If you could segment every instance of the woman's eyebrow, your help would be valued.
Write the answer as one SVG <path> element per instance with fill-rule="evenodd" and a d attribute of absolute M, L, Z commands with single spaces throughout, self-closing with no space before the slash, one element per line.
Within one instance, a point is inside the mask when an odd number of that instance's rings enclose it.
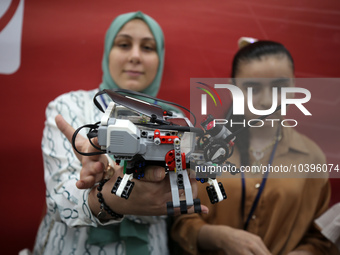
<path fill-rule="evenodd" d="M 277 85 L 289 83 L 290 82 L 290 78 L 279 78 L 277 79 L 276 79 L 272 81 L 271 80 L 271 85 L 276 85 L 277 83 Z"/>
<path fill-rule="evenodd" d="M 253 81 L 246 81 L 241 84 L 245 87 L 260 86 L 261 84 L 261 82 Z"/>
<path fill-rule="evenodd" d="M 117 34 L 116 38 L 119 37 L 123 37 L 131 39 L 132 39 L 134 38 L 130 35 L 128 34 Z M 150 40 L 154 41 L 156 40 L 152 37 L 143 37 L 142 40 Z"/>
<path fill-rule="evenodd" d="M 142 40 L 151 41 L 156 41 L 154 38 L 150 37 L 145 37 L 143 38 L 142 39 Z"/>
<path fill-rule="evenodd" d="M 132 38 L 130 35 L 126 34 L 117 34 L 116 38 L 119 37 Z"/>

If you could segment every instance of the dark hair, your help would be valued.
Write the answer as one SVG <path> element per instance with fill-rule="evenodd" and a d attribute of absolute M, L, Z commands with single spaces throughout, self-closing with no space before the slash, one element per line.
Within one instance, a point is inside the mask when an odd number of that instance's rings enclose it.
<path fill-rule="evenodd" d="M 280 43 L 272 41 L 268 41 L 262 40 L 264 41 L 258 41 L 247 45 L 239 50 L 235 55 L 233 59 L 232 65 L 232 69 L 231 78 L 235 78 L 237 72 L 239 68 L 241 62 L 246 61 L 254 60 L 256 59 L 260 60 L 262 56 L 274 55 L 278 55 L 282 54 L 288 57 L 292 65 L 293 71 L 294 69 L 294 62 L 292 57 L 289 51 Z"/>
<path fill-rule="evenodd" d="M 258 41 L 254 43 L 247 45 L 239 50 L 235 55 L 233 59 L 232 66 L 232 70 L 231 77 L 235 83 L 234 79 L 239 69 L 241 63 L 253 60 L 260 60 L 262 56 L 275 55 L 283 55 L 287 56 L 291 63 L 294 72 L 294 62 L 292 57 L 289 51 L 280 43 L 269 41 Z M 240 152 L 241 160 L 241 165 L 245 166 L 249 165 L 249 130 L 245 130 L 236 137 L 235 144 Z M 234 123 L 238 123 L 242 122 L 246 118 L 242 115 L 232 115 L 232 104 L 228 111 L 226 119 L 232 119 Z M 241 127 L 234 127 L 227 126 L 233 132 Z"/>

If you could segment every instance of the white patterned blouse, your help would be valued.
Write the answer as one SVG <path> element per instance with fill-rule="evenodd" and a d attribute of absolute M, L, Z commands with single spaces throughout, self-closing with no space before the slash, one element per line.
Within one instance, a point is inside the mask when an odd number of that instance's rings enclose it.
<path fill-rule="evenodd" d="M 93 99 L 98 89 L 87 91 L 75 91 L 61 95 L 49 104 L 46 110 L 46 119 L 42 142 L 42 146 L 44 165 L 44 175 L 46 187 L 46 194 L 47 212 L 40 225 L 36 239 L 33 254 L 92 254 L 130 254 L 134 244 L 141 243 L 147 248 L 147 254 L 168 254 L 167 242 L 166 217 L 151 217 L 125 216 L 123 222 L 113 221 L 103 224 L 91 213 L 88 202 L 88 197 L 90 190 L 78 190 L 75 184 L 79 177 L 81 164 L 74 153 L 71 145 L 64 135 L 60 132 L 55 123 L 56 114 L 61 114 L 67 122 L 71 124 L 75 129 L 86 124 L 92 124 L 100 120 L 102 114 L 93 103 Z M 100 243 L 93 243 L 88 236 L 98 231 L 108 239 Z M 146 231 L 138 232 L 135 237 L 131 236 L 124 231 L 125 225 L 137 229 L 141 227 Z M 143 237 L 140 233 L 144 233 Z"/>

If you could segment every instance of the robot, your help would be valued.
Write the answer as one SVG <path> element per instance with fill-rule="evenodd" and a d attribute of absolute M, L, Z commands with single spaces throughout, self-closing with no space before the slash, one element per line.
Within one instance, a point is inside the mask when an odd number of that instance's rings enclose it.
<path fill-rule="evenodd" d="M 213 126 L 213 118 L 210 114 L 201 124 L 202 128 L 197 128 L 185 117 L 177 117 L 158 106 L 129 96 L 132 93 L 141 96 L 146 96 L 140 93 L 123 90 L 102 90 L 95 96 L 94 102 L 98 108 L 104 112 L 100 122 L 93 125 L 86 125 L 77 129 L 73 137 L 74 139 L 82 127 L 90 127 L 88 138 L 98 137 L 100 153 L 106 153 L 113 156 L 117 163 L 124 161 L 124 178 L 119 177 L 113 187 L 111 193 L 123 198 L 128 199 L 134 187 L 133 179 L 143 178 L 144 170 L 147 165 L 156 165 L 163 166 L 169 176 L 172 196 L 172 201 L 167 202 L 167 215 L 174 215 L 174 209 L 179 207 L 181 214 L 186 214 L 189 207 L 194 206 L 195 213 L 201 212 L 200 199 L 193 199 L 191 186 L 187 170 L 198 165 L 212 166 L 216 164 L 232 164 L 226 161 L 232 154 L 234 137 L 226 127 L 221 125 Z M 202 183 L 208 183 L 207 190 L 211 203 L 220 202 L 227 198 L 223 185 L 216 180 L 217 173 L 208 172 L 202 173 L 196 173 L 196 179 Z M 105 112 L 96 99 L 97 96 L 104 93 L 112 99 Z M 180 200 L 179 190 L 184 190 L 186 200 Z M 83 155 L 88 155 L 78 151 L 73 141 L 73 148 Z"/>

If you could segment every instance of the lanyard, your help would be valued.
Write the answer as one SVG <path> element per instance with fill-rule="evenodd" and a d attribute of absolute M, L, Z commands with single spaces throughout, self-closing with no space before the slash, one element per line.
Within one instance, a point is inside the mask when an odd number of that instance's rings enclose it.
<path fill-rule="evenodd" d="M 269 171 L 266 171 L 266 172 L 263 178 L 256 197 L 254 201 L 246 221 L 243 227 L 244 230 L 246 230 L 248 226 L 250 220 L 258 204 L 260 197 L 265 186 Z M 242 201 L 241 207 L 242 219 L 244 218 L 245 198 L 246 189 L 245 184 L 245 179 L 244 174 L 245 173 L 241 172 L 242 180 Z M 268 170 L 271 164 L 272 164 L 277 146 L 279 139 L 276 139 L 273 149 L 271 153 L 270 158 L 268 162 Z M 280 132 L 280 129 L 277 131 Z"/>

